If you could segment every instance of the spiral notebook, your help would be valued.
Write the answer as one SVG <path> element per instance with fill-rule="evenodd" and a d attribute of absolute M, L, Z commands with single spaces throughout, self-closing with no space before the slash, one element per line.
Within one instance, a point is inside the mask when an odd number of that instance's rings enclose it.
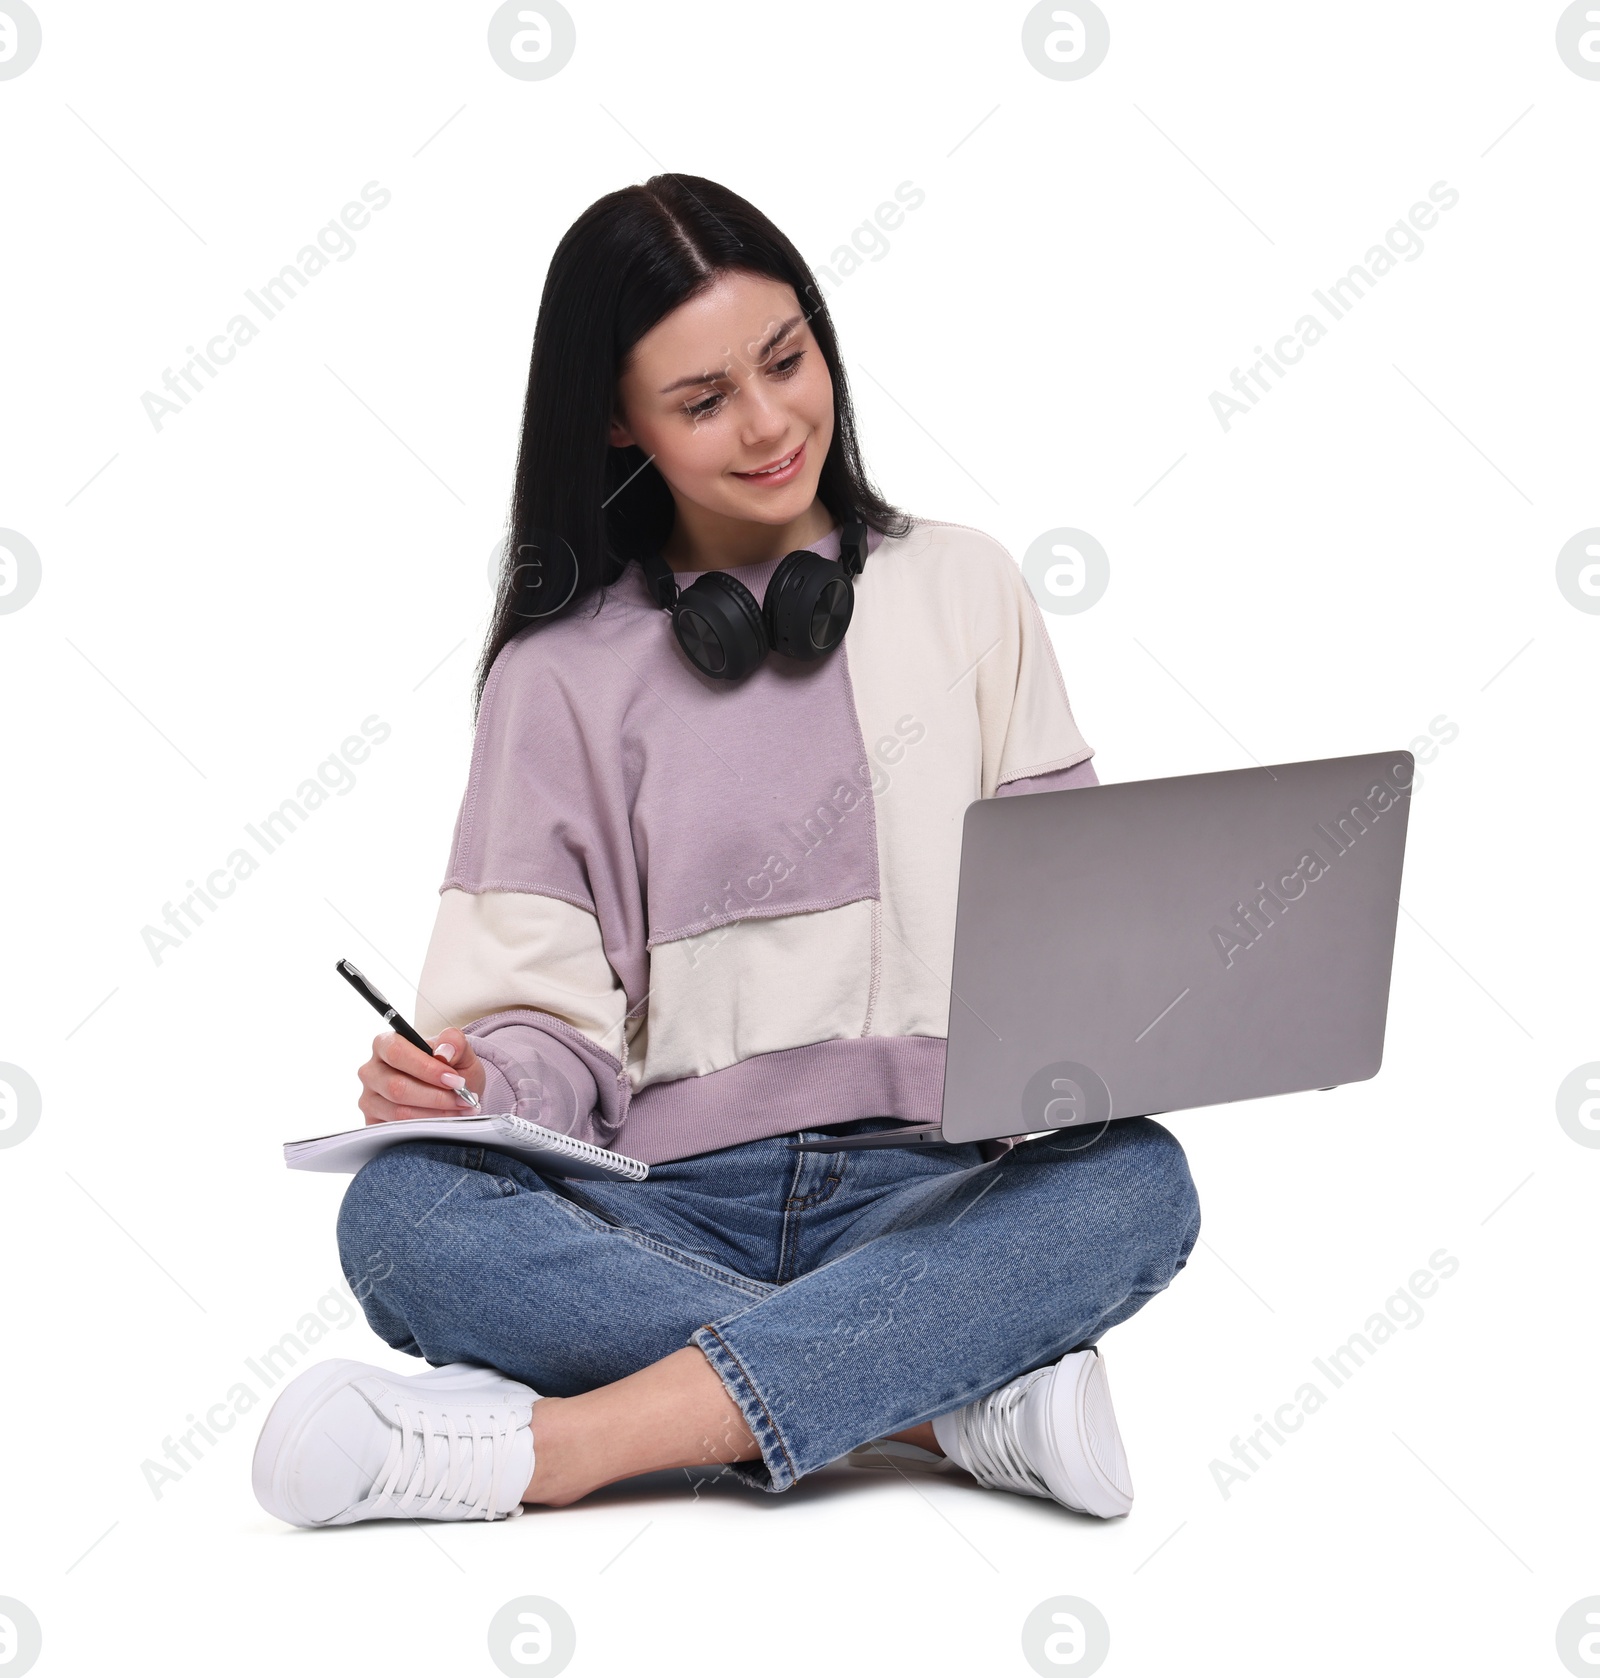
<path fill-rule="evenodd" d="M 384 1148 L 403 1141 L 438 1141 L 456 1145 L 475 1145 L 508 1154 L 554 1176 L 594 1179 L 644 1180 L 650 1170 L 646 1163 L 561 1134 L 509 1113 L 464 1118 L 418 1119 L 374 1124 L 335 1134 L 284 1143 L 285 1164 L 291 1169 L 352 1174 Z"/>

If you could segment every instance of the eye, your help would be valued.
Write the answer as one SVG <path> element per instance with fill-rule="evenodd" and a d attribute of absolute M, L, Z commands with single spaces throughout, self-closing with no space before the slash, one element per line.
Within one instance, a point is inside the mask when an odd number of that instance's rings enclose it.
<path fill-rule="evenodd" d="M 723 393 L 713 392 L 696 403 L 683 405 L 683 410 L 687 416 L 694 420 L 707 417 L 715 413 L 726 399 Z M 786 379 L 794 376 L 807 351 L 798 350 L 770 366 L 767 370 L 776 377 Z"/>

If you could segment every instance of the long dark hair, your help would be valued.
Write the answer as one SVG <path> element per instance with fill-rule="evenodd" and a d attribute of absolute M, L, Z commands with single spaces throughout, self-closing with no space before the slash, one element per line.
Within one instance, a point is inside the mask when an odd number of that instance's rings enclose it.
<path fill-rule="evenodd" d="M 639 339 L 669 313 L 732 270 L 766 276 L 792 286 L 832 378 L 834 406 L 833 436 L 820 473 L 818 496 L 837 521 L 854 507 L 871 528 L 903 536 L 912 521 L 878 494 L 862 466 L 851 398 L 831 319 L 811 269 L 788 238 L 754 206 L 722 185 L 696 175 L 660 174 L 597 199 L 568 229 L 554 252 L 545 281 L 533 344 L 506 552 L 498 582 L 495 610 L 477 672 L 474 708 L 499 651 L 515 636 L 572 613 L 598 592 L 596 609 L 628 563 L 661 547 L 672 529 L 675 507 L 665 480 L 638 446 L 613 447 L 607 439 L 621 367 Z M 557 588 L 569 597 L 555 610 L 545 610 Z"/>

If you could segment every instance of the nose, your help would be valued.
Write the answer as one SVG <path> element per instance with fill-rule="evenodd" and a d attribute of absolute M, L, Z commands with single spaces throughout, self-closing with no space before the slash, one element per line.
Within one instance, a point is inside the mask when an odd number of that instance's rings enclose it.
<path fill-rule="evenodd" d="M 778 440 L 789 431 L 789 413 L 780 389 L 761 376 L 758 369 L 743 382 L 741 441 L 751 448 Z"/>

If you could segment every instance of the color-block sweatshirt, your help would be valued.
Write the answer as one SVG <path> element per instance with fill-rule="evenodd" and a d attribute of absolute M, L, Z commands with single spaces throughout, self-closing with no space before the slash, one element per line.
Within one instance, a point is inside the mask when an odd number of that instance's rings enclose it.
<path fill-rule="evenodd" d="M 413 1016 L 426 1035 L 460 1026 L 489 1071 L 483 1111 L 510 1111 L 653 1164 L 858 1117 L 936 1122 L 940 1115 L 964 809 L 976 799 L 1097 784 L 1040 611 L 1016 563 L 996 540 L 968 527 L 921 519 L 900 539 L 872 531 L 845 641 L 814 664 L 774 654 L 737 686 L 705 679 L 682 653 L 637 564 L 570 616 L 523 633 L 500 651 L 484 687 L 469 770 Z M 759 602 L 778 559 L 736 569 Z M 813 547 L 837 558 L 838 528 Z"/>

